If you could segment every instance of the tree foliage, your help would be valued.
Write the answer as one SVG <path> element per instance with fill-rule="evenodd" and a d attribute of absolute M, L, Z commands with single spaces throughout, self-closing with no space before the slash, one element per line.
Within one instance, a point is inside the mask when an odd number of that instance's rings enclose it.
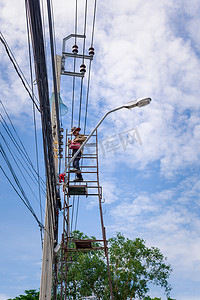
<path fill-rule="evenodd" d="M 7 299 L 10 300 L 39 300 L 39 292 L 38 292 L 35 290 L 25 290 L 25 294 L 27 295 L 19 295 L 19 296 L 12 299 Z"/>
<path fill-rule="evenodd" d="M 172 270 L 165 258 L 158 248 L 153 247 L 149 248 L 145 245 L 145 241 L 139 238 L 132 240 L 125 238 L 122 234 L 118 233 L 117 236 L 108 240 L 109 244 L 109 252 L 110 266 L 112 281 L 114 298 L 115 300 L 138 299 L 151 299 L 148 295 L 150 283 L 151 284 L 157 285 L 163 288 L 167 296 L 169 296 L 171 288 L 168 282 L 168 279 Z M 110 299 L 109 281 L 108 277 L 107 266 L 105 260 L 104 251 L 99 251 L 77 252 L 70 252 L 67 266 L 67 270 L 62 269 L 64 274 L 66 272 L 65 292 L 67 295 L 67 299 L 78 299 L 81 297 L 95 295 L 97 299 L 107 300 Z M 73 233 L 77 239 L 88 239 L 88 237 L 79 231 Z M 61 268 L 59 271 L 59 277 L 61 277 Z M 74 247 L 73 243 L 70 247 Z"/>
<path fill-rule="evenodd" d="M 122 234 L 118 233 L 116 237 L 109 240 L 109 249 L 111 270 L 113 275 L 113 289 L 115 299 L 133 299 L 138 298 L 143 300 L 149 290 L 149 284 L 153 284 L 158 285 L 164 288 L 166 294 L 169 295 L 171 288 L 167 280 L 172 270 L 170 266 L 166 263 L 166 259 L 163 255 L 158 248 L 153 247 L 149 248 L 145 245 L 145 241 L 138 238 L 134 240 L 126 239 Z"/>

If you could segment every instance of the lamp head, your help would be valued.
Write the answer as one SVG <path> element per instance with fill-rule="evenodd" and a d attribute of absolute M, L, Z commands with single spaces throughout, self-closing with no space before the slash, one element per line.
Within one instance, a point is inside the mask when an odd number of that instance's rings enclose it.
<path fill-rule="evenodd" d="M 125 104 L 124 103 L 124 108 L 128 108 L 129 109 L 133 108 L 137 106 L 140 107 L 148 105 L 151 101 L 151 98 L 147 97 L 148 98 L 142 98 L 137 100 L 131 101 Z"/>

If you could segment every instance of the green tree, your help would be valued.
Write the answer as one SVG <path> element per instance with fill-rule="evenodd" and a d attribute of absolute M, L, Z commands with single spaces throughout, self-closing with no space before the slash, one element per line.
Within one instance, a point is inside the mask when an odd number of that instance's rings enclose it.
<path fill-rule="evenodd" d="M 25 294 L 27 295 L 19 295 L 19 296 L 12 299 L 7 299 L 10 300 L 39 300 L 39 292 L 38 292 L 35 290 L 25 290 Z"/>
<path fill-rule="evenodd" d="M 133 299 L 137 298 L 142 299 L 146 296 L 149 290 L 149 284 L 153 284 L 161 286 L 165 291 L 165 292 L 168 297 L 171 289 L 171 287 L 168 282 L 168 279 L 172 270 L 170 266 L 166 263 L 166 259 L 158 248 L 153 247 L 149 248 L 145 245 L 145 240 L 137 238 L 134 240 L 126 239 L 122 234 L 118 233 L 116 237 L 109 239 L 109 251 L 111 270 L 113 278 L 113 291 L 115 300 L 126 299 Z"/>
<path fill-rule="evenodd" d="M 170 293 L 171 287 L 168 282 L 168 279 L 172 270 L 165 258 L 158 248 L 153 247 L 149 248 L 145 245 L 145 241 L 139 238 L 132 240 L 125 238 L 122 234 L 118 233 L 117 236 L 108 240 L 109 244 L 109 251 L 110 267 L 112 280 L 114 300 L 151 299 L 148 295 L 149 289 L 149 285 L 153 284 L 161 286 L 168 297 Z M 66 295 L 68 299 L 78 299 L 85 296 L 95 295 L 97 299 L 101 299 L 105 300 L 110 299 L 109 283 L 107 270 L 107 266 L 105 262 L 104 251 L 89 251 L 87 252 L 70 252 L 67 267 Z M 77 239 L 88 239 L 88 237 L 79 231 L 73 233 Z M 59 270 L 59 278 L 61 275 L 61 270 Z M 74 247 L 73 243 L 70 247 Z"/>
<path fill-rule="evenodd" d="M 158 297 L 152 298 L 148 296 L 143 299 L 145 300 L 161 300 L 161 298 L 156 298 Z M 167 300 L 175 300 L 177 299 L 167 298 Z"/>

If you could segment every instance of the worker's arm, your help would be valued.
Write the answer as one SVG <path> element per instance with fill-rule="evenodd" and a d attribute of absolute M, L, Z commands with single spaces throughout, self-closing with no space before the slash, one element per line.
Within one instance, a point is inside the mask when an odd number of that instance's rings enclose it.
<path fill-rule="evenodd" d="M 81 142 L 81 143 L 85 141 L 87 137 L 84 135 L 79 135 L 73 140 L 76 142 Z"/>
<path fill-rule="evenodd" d="M 70 145 L 72 141 L 69 139 L 68 140 L 67 146 L 69 146 Z"/>

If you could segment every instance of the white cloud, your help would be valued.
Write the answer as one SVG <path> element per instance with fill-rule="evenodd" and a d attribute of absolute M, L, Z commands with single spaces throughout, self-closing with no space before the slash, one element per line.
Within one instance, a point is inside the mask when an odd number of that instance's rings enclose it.
<path fill-rule="evenodd" d="M 97 107 L 97 98 L 104 99 L 104 110 L 121 105 L 124 101 L 146 95 L 152 96 L 153 100 L 151 107 L 128 113 L 122 111 L 109 116 L 109 121 L 112 120 L 112 130 L 116 132 L 134 124 L 138 125 L 143 141 L 142 149 L 134 149 L 133 166 L 142 167 L 153 161 L 160 160 L 162 173 L 167 176 L 173 176 L 179 171 L 198 161 L 199 155 L 197 151 L 198 147 L 198 139 L 194 139 L 193 132 L 197 135 L 198 120 L 192 125 L 191 120 L 199 109 L 198 101 L 199 89 L 199 61 L 190 44 L 174 34 L 169 25 L 169 20 L 171 9 L 177 9 L 171 3 L 157 2 L 150 5 L 146 3 L 138 9 L 138 3 L 133 4 L 123 3 L 123 9 L 120 11 L 121 4 L 117 1 L 114 9 L 106 5 L 105 16 L 97 27 L 96 45 L 100 50 L 99 61 L 95 75 L 92 93 L 95 107 Z M 102 99 L 97 109 L 101 110 Z M 123 27 L 119 24 L 128 24 Z M 105 17 L 109 15 L 109 20 Z M 148 23 L 143 21 L 148 19 Z"/>
<path fill-rule="evenodd" d="M 98 14 L 104 13 L 104 17 L 97 18 L 95 42 L 97 49 L 97 56 L 94 61 L 94 65 L 91 92 L 92 97 L 91 104 L 101 111 L 99 99 L 105 99 L 105 105 L 108 109 L 120 104 L 125 100 L 148 95 L 153 98 L 152 107 L 145 108 L 134 112 L 120 112 L 108 117 L 112 122 L 113 130 L 119 131 L 123 128 L 133 126 L 133 118 L 141 133 L 143 141 L 142 152 L 140 148 L 134 149 L 134 158 L 131 163 L 138 168 L 144 168 L 146 164 L 157 160 L 161 161 L 161 172 L 167 176 L 173 176 L 178 170 L 198 161 L 198 139 L 193 138 L 198 135 L 198 118 L 193 126 L 190 120 L 193 116 L 182 119 L 182 115 L 176 113 L 188 110 L 192 113 L 199 108 L 196 100 L 199 93 L 199 62 L 190 44 L 174 34 L 169 23 L 171 14 L 179 8 L 179 4 L 175 5 L 172 1 L 167 3 L 154 1 L 151 5 L 147 2 L 142 5 L 139 0 L 133 3 L 116 1 L 114 8 L 110 1 L 98 6 Z M 16 78 L 16 74 L 10 65 L 9 70 L 10 84 L 3 81 L 4 87 L 4 99 L 9 97 L 10 86 L 17 100 L 9 103 L 9 111 L 20 114 L 21 107 L 27 108 L 27 113 L 31 113 L 31 106 L 27 107 L 27 94 L 22 86 L 19 90 L 20 80 Z M 20 65 L 24 66 L 23 57 L 27 56 L 27 44 L 25 30 L 25 20 L 19 19 L 18 27 L 14 28 L 14 14 L 11 19 L 10 29 L 5 31 L 9 41 L 14 48 L 16 57 L 19 61 Z M 72 16 L 75 9 L 74 4 L 65 9 L 63 5 L 63 1 L 59 1 L 55 7 L 56 31 L 60 47 L 66 30 L 61 24 L 61 19 L 67 19 L 65 12 L 70 18 L 68 24 L 73 24 Z M 10 1 L 2 3 L 4 13 L 1 15 L 6 25 L 5 16 L 16 13 L 9 7 L 14 4 Z M 177 135 L 177 127 L 185 123 L 186 129 Z M 13 32 L 19 29 L 23 34 L 13 36 Z M 24 3 L 18 8 L 24 11 Z M 27 71 L 28 61 L 23 69 Z M 9 38 L 9 32 L 12 32 L 12 39 Z M 16 47 L 20 38 L 20 46 Z M 81 14 L 79 24 L 83 18 Z"/>
<path fill-rule="evenodd" d="M 145 238 L 149 244 L 158 246 L 175 266 L 176 272 L 188 280 L 199 272 L 198 256 L 199 240 L 199 222 L 198 218 L 200 182 L 193 173 L 199 163 L 200 132 L 199 111 L 199 93 L 200 61 L 198 52 L 200 45 L 198 32 L 200 3 L 196 0 L 188 1 L 130 1 L 111 0 L 98 2 L 94 45 L 96 54 L 93 61 L 92 80 L 90 89 L 89 130 L 106 111 L 135 98 L 146 96 L 152 97 L 153 101 L 148 107 L 130 111 L 124 110 L 111 114 L 99 130 L 102 139 L 108 136 L 115 135 L 127 129 L 138 128 L 143 144 L 135 143 L 128 146 L 125 152 L 122 147 L 115 156 L 112 151 L 102 158 L 100 175 L 107 207 L 112 207 L 109 217 L 109 230 L 123 232 L 130 237 L 140 235 Z M 26 77 L 30 79 L 25 17 L 23 1 L 8 1 L 2 0 L 0 4 L 1 8 L 1 29 Z M 9 113 L 15 116 L 18 125 L 22 117 L 22 112 L 26 113 L 27 119 L 31 114 L 32 104 L 5 52 L 3 45 L 0 45 L 0 63 L 3 71 L 0 75 L 1 97 Z M 54 9 L 56 34 L 57 38 L 57 52 L 61 55 L 62 39 L 74 31 L 74 20 L 75 2 L 66 4 L 63 0 L 57 0 Z M 147 178 L 155 184 L 154 191 L 138 191 L 134 182 L 130 187 L 125 179 L 124 170 L 119 169 L 123 164 L 126 168 L 127 180 L 137 171 L 142 178 Z M 64 99 L 70 105 L 70 82 L 62 77 L 61 90 Z M 79 2 L 78 32 L 83 33 L 84 1 Z M 155 173 L 163 183 L 162 188 L 152 181 Z M 87 33 L 89 40 L 92 20 L 90 16 Z M 171 180 L 171 187 L 165 187 L 165 179 L 170 186 L 168 179 Z M 187 177 L 180 182 L 178 176 Z M 91 200 L 89 206 L 97 205 Z M 70 113 L 64 120 L 67 124 Z"/>
<path fill-rule="evenodd" d="M 199 181 L 198 177 L 190 177 L 180 182 L 177 186 L 167 190 L 163 190 L 159 192 L 149 194 L 141 191 L 137 193 L 130 195 L 129 199 L 119 194 L 119 199 L 122 198 L 122 201 L 118 200 L 118 204 L 113 208 L 109 215 L 115 220 L 109 227 L 110 232 L 122 231 L 127 236 L 132 239 L 139 236 L 147 240 L 148 246 L 156 246 L 160 248 L 164 255 L 168 257 L 168 261 L 173 265 L 174 272 L 185 279 L 198 278 L 200 270 L 199 257 L 199 248 L 200 244 L 199 231 L 200 222 L 197 212 L 199 205 Z"/>
<path fill-rule="evenodd" d="M 3 295 L 5 294 L 0 294 L 0 300 L 6 300 L 10 297 L 5 295 Z"/>

